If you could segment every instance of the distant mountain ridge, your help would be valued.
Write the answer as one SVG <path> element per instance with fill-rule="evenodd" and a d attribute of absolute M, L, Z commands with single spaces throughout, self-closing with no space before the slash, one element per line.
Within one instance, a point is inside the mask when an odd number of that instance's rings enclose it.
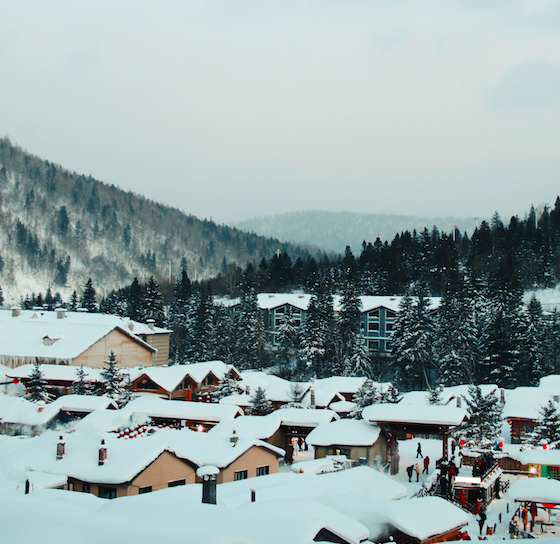
<path fill-rule="evenodd" d="M 274 236 L 284 242 L 313 245 L 325 250 L 342 253 L 348 244 L 357 252 L 364 241 L 373 243 L 379 235 L 383 241 L 391 241 L 396 234 L 407 230 L 420 232 L 426 228 L 431 231 L 434 225 L 441 231 L 451 233 L 454 225 L 458 231 L 472 235 L 475 228 L 475 218 L 411 216 L 384 214 L 368 214 L 349 212 L 299 211 L 255 218 L 233 223 L 237 228 L 264 236 Z"/>
<path fill-rule="evenodd" d="M 307 249 L 197 218 L 140 196 L 76 173 L 26 152 L 7 138 L 0 138 L 0 283 L 7 303 L 17 302 L 17 296 L 26 293 L 44 291 L 49 287 L 65 296 L 75 288 L 79 293 L 90 276 L 97 290 L 101 292 L 130 284 L 136 276 L 143 282 L 153 275 L 158 281 L 180 277 L 181 268 L 185 267 L 191 279 L 202 279 L 214 276 L 232 263 L 244 268 L 248 262 L 258 262 L 264 257 L 269 258 L 279 250 L 288 254 L 293 258 L 310 256 Z"/>

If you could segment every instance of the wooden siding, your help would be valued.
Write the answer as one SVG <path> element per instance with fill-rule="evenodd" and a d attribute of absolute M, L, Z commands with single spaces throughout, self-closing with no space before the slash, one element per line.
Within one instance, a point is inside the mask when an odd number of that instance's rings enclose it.
<path fill-rule="evenodd" d="M 157 366 L 167 365 L 169 362 L 169 347 L 170 333 L 162 333 L 160 334 L 141 335 L 141 338 L 148 344 L 157 349 L 157 351 L 154 355 L 152 365 Z"/>
<path fill-rule="evenodd" d="M 269 466 L 269 474 L 273 474 L 278 473 L 279 462 L 278 458 L 275 454 L 264 448 L 256 446 L 254 446 L 227 467 L 221 470 L 217 477 L 217 483 L 234 482 L 234 475 L 236 471 L 247 470 L 248 478 L 256 477 L 257 473 L 257 467 Z"/>
<path fill-rule="evenodd" d="M 95 368 L 105 368 L 104 361 L 107 360 L 111 351 L 114 353 L 118 362 L 120 367 L 147 366 L 152 366 L 152 353 L 149 349 L 117 329 L 114 329 L 107 335 L 74 359 L 71 364 L 74 366 L 83 366 Z"/>

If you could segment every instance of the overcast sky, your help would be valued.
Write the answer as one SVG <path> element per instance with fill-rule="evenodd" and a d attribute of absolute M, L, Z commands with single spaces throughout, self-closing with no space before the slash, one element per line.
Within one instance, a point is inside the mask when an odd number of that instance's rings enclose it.
<path fill-rule="evenodd" d="M 27 150 L 76 171 L 220 223 L 263 215 L 308 209 L 418 215 L 490 216 L 496 210 L 507 220 L 511 214 L 524 215 L 531 205 L 553 204 L 560 191 L 560 2 L 553 0 L 454 1 L 356 0 L 267 0 L 65 1 L 0 1 L 0 132 Z"/>

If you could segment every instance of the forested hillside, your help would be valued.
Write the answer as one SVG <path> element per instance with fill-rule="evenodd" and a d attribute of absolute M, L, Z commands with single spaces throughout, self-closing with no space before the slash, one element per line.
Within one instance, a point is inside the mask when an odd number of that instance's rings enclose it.
<path fill-rule="evenodd" d="M 398 233 L 406 231 L 421 231 L 426 227 L 431 229 L 434 224 L 440 229 L 451 230 L 454 224 L 457 231 L 471 235 L 475 228 L 475 218 L 435 217 L 427 217 L 386 214 L 368 214 L 349 212 L 299 211 L 271 216 L 259 217 L 237 222 L 236 226 L 243 230 L 266 236 L 273 236 L 287 242 L 314 245 L 323 249 L 341 253 L 347 245 L 358 248 L 364 240 L 372 242 L 379 237 L 383 240 L 390 240 Z"/>
<path fill-rule="evenodd" d="M 96 180 L 91 177 L 75 173 L 26 152 L 3 137 L 0 142 L 0 284 L 7 299 L 13 294 L 52 289 L 68 294 L 68 290 L 83 285 L 90 276 L 98 288 L 113 288 L 130 283 L 137 276 L 143 280 L 153 275 L 157 278 L 177 277 L 184 267 L 193 278 L 203 279 L 215 275 L 233 262 L 244 267 L 248 261 L 258 261 L 264 256 L 272 256 L 278 249 L 295 257 L 309 255 L 306 249 L 203 220 Z"/>

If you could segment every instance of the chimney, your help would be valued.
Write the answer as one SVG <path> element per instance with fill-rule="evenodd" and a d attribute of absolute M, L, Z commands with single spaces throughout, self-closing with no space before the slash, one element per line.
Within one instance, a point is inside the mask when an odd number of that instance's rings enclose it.
<path fill-rule="evenodd" d="M 315 391 L 314 378 L 311 378 L 310 382 L 311 382 L 310 392 L 311 400 L 311 408 L 314 409 L 316 408 L 316 402 Z"/>
<path fill-rule="evenodd" d="M 233 430 L 233 433 L 231 437 L 230 438 L 230 443 L 233 447 L 234 446 L 238 443 L 239 438 L 236 434 L 236 430 Z"/>
<path fill-rule="evenodd" d="M 245 389 L 247 390 L 245 391 L 247 395 L 251 395 L 250 394 L 251 389 L 249 385 L 247 385 Z"/>
<path fill-rule="evenodd" d="M 251 502 L 256 502 L 256 491 L 255 489 L 251 488 Z"/>
<path fill-rule="evenodd" d="M 505 404 L 505 389 L 501 388 L 500 391 L 500 400 L 502 404 Z"/>
<path fill-rule="evenodd" d="M 149 319 L 145 322 L 147 323 L 150 330 L 155 330 L 155 320 L 153 319 Z"/>
<path fill-rule="evenodd" d="M 57 319 L 64 319 L 66 316 L 66 310 L 63 308 L 58 308 L 54 311 L 56 311 Z"/>
<path fill-rule="evenodd" d="M 64 457 L 65 453 L 65 443 L 61 434 L 59 437 L 59 441 L 57 445 L 56 454 L 56 460 L 60 460 Z"/>
<path fill-rule="evenodd" d="M 554 395 L 553 397 L 553 401 L 557 403 L 560 402 L 560 395 Z"/>
<path fill-rule="evenodd" d="M 215 505 L 217 502 L 217 474 L 219 474 L 219 469 L 214 466 L 203 466 L 196 470 L 196 473 L 198 477 L 202 478 L 203 490 L 202 499 L 202 503 Z"/>
<path fill-rule="evenodd" d="M 20 308 L 16 307 L 13 307 L 11 308 L 12 312 L 12 317 L 17 317 L 19 316 L 21 312 Z"/>
<path fill-rule="evenodd" d="M 38 411 L 40 413 L 44 411 L 45 407 L 45 402 L 43 401 L 41 401 L 37 403 L 37 413 Z"/>
<path fill-rule="evenodd" d="M 457 408 L 461 408 L 461 397 L 459 396 L 456 397 L 457 403 Z"/>
<path fill-rule="evenodd" d="M 133 321 L 129 321 L 128 323 L 128 327 L 131 332 L 134 331 L 134 323 Z"/>
<path fill-rule="evenodd" d="M 101 441 L 101 446 L 99 449 L 98 461 L 98 465 L 100 466 L 104 465 L 106 460 L 107 460 L 107 449 L 105 445 L 105 441 L 103 438 Z"/>

